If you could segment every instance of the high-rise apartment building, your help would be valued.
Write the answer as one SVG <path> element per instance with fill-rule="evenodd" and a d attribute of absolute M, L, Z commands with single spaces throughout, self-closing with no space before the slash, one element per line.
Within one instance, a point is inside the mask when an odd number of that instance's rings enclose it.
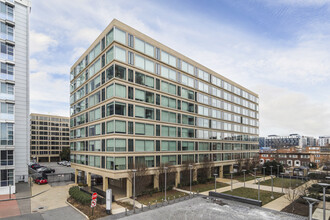
<path fill-rule="evenodd" d="M 27 165 L 29 161 L 29 103 L 29 25 L 30 3 L 28 0 L 0 0 L 0 18 L 1 28 L 0 41 L 1 47 L 0 56 L 1 68 L 0 79 L 1 83 L 0 96 L 1 107 L 0 120 L 1 137 L 0 152 L 0 194 L 6 194 L 15 192 L 15 183 L 21 181 L 28 182 L 28 169 Z M 9 188 L 11 185 L 11 191 Z"/>
<path fill-rule="evenodd" d="M 195 180 L 199 167 L 206 161 L 210 161 L 215 171 L 221 175 L 231 170 L 236 158 L 250 158 L 258 155 L 258 95 L 209 69 L 117 20 L 113 20 L 94 42 L 71 68 L 71 116 L 70 121 L 71 159 L 77 175 L 85 176 L 87 184 L 91 185 L 92 174 L 103 176 L 103 191 L 109 187 L 116 187 L 125 191 L 127 196 L 132 196 L 131 170 L 139 164 L 147 166 L 153 188 L 159 188 L 157 176 L 162 165 L 171 165 L 175 170 L 175 186 L 181 182 L 180 170 L 184 164 L 192 162 Z"/>
<path fill-rule="evenodd" d="M 30 117 L 31 121 L 31 145 L 30 143 L 31 152 L 30 156 L 32 160 L 39 162 L 52 162 L 60 160 L 60 153 L 63 148 L 70 148 L 69 139 L 69 117 L 50 115 L 43 114 L 31 113 Z"/>

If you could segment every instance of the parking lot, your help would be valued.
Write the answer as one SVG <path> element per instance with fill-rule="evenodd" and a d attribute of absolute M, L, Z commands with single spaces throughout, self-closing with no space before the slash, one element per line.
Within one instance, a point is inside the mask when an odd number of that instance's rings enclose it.
<path fill-rule="evenodd" d="M 42 166 L 45 166 L 50 168 L 55 169 L 55 174 L 74 173 L 74 169 L 70 167 L 67 167 L 62 165 L 58 165 L 57 162 L 45 162 L 43 163 L 38 163 Z"/>

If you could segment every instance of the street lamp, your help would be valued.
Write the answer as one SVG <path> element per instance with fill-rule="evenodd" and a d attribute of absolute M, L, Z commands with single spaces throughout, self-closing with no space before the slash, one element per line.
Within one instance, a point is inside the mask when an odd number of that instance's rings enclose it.
<path fill-rule="evenodd" d="M 256 172 L 257 168 L 253 168 L 255 176 L 255 181 L 254 181 L 256 185 Z"/>
<path fill-rule="evenodd" d="M 271 180 L 272 188 L 272 192 L 271 199 L 274 199 L 273 192 L 273 177 L 275 176 L 271 175 Z"/>
<path fill-rule="evenodd" d="M 219 175 L 215 173 L 214 174 L 215 183 L 214 181 L 215 185 L 215 193 L 216 191 L 216 177 Z"/>
<path fill-rule="evenodd" d="M 264 180 L 265 182 L 265 171 L 266 167 L 263 167 Z"/>
<path fill-rule="evenodd" d="M 133 211 L 135 214 L 135 192 L 136 194 L 135 189 L 135 179 L 137 170 L 135 169 L 132 170 L 134 178 L 133 183 Z"/>
<path fill-rule="evenodd" d="M 242 171 L 244 175 L 244 189 L 245 187 L 245 174 L 246 170 L 244 168 Z"/>
<path fill-rule="evenodd" d="M 280 165 L 278 163 L 277 165 L 277 177 L 279 177 L 279 169 Z"/>
<path fill-rule="evenodd" d="M 192 190 L 191 192 L 192 178 L 192 169 L 193 165 L 191 164 L 189 164 L 190 174 L 190 195 L 188 196 L 191 196 Z"/>
<path fill-rule="evenodd" d="M 330 184 L 324 183 L 318 183 L 318 185 L 320 185 L 323 189 L 323 220 L 327 219 L 326 218 L 326 203 L 325 196 L 326 188 L 330 186 Z"/>
<path fill-rule="evenodd" d="M 167 199 L 166 195 L 166 191 L 167 185 L 166 187 L 167 181 L 167 171 L 168 167 L 164 167 L 165 175 L 165 203 L 166 201 L 166 197 Z"/>
<path fill-rule="evenodd" d="M 233 191 L 233 184 L 232 180 L 233 176 L 233 171 L 230 172 L 231 176 L 231 191 Z"/>
<path fill-rule="evenodd" d="M 272 174 L 272 170 L 273 166 L 270 166 L 271 170 L 271 176 Z"/>
<path fill-rule="evenodd" d="M 259 178 L 257 179 L 258 183 L 258 201 L 260 201 L 260 186 L 261 178 Z"/>
<path fill-rule="evenodd" d="M 290 180 L 290 189 L 292 186 L 291 181 L 292 175 L 290 174 L 294 172 L 290 170 L 289 172 Z"/>
<path fill-rule="evenodd" d="M 282 194 L 283 192 L 283 177 L 285 173 L 282 172 L 281 174 L 282 176 L 282 184 L 281 182 L 282 188 Z"/>
<path fill-rule="evenodd" d="M 312 220 L 312 214 L 313 204 L 316 203 L 321 202 L 318 200 L 313 198 L 307 197 L 303 197 L 303 199 L 305 199 L 309 204 L 309 220 Z"/>

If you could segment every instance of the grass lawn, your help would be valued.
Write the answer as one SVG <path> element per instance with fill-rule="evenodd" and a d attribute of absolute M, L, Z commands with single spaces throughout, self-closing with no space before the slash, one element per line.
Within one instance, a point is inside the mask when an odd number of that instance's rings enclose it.
<path fill-rule="evenodd" d="M 165 193 L 163 192 L 156 192 L 158 193 L 154 193 L 150 196 L 151 195 L 145 195 L 137 197 L 137 201 L 145 205 L 148 205 L 150 201 L 150 204 L 153 204 L 157 201 L 159 204 L 165 197 Z M 174 190 L 170 190 L 166 192 L 167 199 L 169 196 L 169 200 L 173 200 L 173 196 L 177 197 L 176 198 L 176 200 L 179 196 L 180 195 L 181 197 L 187 195 L 189 195 L 188 194 Z"/>
<path fill-rule="evenodd" d="M 237 196 L 253 199 L 257 200 L 258 198 L 258 190 L 256 189 L 248 188 L 240 187 L 242 188 L 233 189 L 233 191 L 228 191 L 224 192 L 224 193 Z M 284 195 L 285 194 L 273 192 L 274 198 L 273 200 L 271 198 L 271 192 L 269 191 L 260 190 L 260 198 L 262 202 L 262 205 L 264 205 L 276 199 Z"/>
<path fill-rule="evenodd" d="M 208 182 L 210 183 L 202 184 L 192 185 L 192 188 L 191 188 L 193 192 L 202 192 L 212 190 L 214 189 L 214 182 Z M 228 186 L 230 185 L 225 183 L 219 182 L 217 182 L 217 188 L 219 188 Z M 187 190 L 189 191 L 190 190 L 190 186 L 183 186 L 185 187 L 180 187 L 180 189 Z"/>
<path fill-rule="evenodd" d="M 301 179 L 297 180 L 295 179 L 297 178 L 292 178 L 291 181 L 291 187 L 294 188 L 295 188 L 305 183 L 305 182 L 302 183 Z M 282 187 L 282 178 L 278 177 L 280 178 L 275 178 L 273 179 L 273 183 L 274 187 Z M 283 178 L 283 187 L 285 188 L 289 188 L 290 186 L 290 179 Z M 261 185 L 271 186 L 271 179 L 265 181 L 264 182 L 260 182 L 260 186 Z"/>

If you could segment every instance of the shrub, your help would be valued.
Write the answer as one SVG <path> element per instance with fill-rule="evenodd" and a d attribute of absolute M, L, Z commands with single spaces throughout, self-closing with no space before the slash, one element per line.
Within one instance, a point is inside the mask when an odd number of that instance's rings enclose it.
<path fill-rule="evenodd" d="M 80 190 L 78 186 L 74 186 L 69 189 L 69 195 L 78 202 L 84 205 L 86 205 L 90 203 L 91 201 L 91 195 L 85 193 L 81 191 Z"/>
<path fill-rule="evenodd" d="M 200 183 L 198 181 L 194 181 L 193 180 L 192 185 L 198 185 Z"/>

